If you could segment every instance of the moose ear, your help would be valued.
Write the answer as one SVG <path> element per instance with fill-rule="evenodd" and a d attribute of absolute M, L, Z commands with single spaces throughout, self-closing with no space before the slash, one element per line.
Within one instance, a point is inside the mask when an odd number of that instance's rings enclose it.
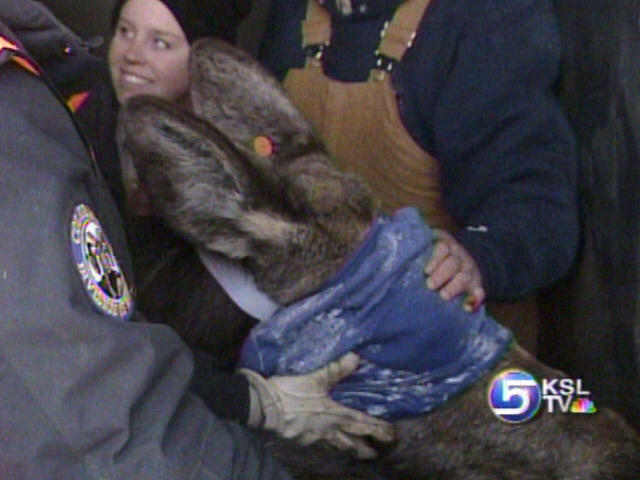
<path fill-rule="evenodd" d="M 256 152 L 256 139 L 268 139 L 274 151 L 282 152 L 306 149 L 309 145 L 318 146 L 311 125 L 293 105 L 287 97 L 279 82 L 248 54 L 226 43 L 210 38 L 206 38 L 197 41 L 192 45 L 190 62 L 191 96 L 195 113 L 208 121 L 226 135 L 236 147 L 253 156 Z"/>
<path fill-rule="evenodd" d="M 235 231 L 231 224 L 252 197 L 252 190 L 249 172 L 243 168 L 243 160 L 234 147 L 217 130 L 188 112 L 183 111 L 158 98 L 149 96 L 141 96 L 133 98 L 122 107 L 118 124 L 118 140 L 122 154 L 132 160 L 141 187 L 148 197 L 155 213 L 161 216 L 173 228 L 193 242 L 200 245 L 208 244 L 212 236 Z"/>

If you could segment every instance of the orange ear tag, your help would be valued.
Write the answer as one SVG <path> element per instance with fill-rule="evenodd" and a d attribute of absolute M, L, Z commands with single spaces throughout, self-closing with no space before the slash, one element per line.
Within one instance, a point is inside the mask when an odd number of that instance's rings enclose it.
<path fill-rule="evenodd" d="M 257 136 L 254 140 L 254 151 L 260 156 L 265 157 L 269 157 L 275 154 L 275 145 L 269 137 L 263 136 Z"/>

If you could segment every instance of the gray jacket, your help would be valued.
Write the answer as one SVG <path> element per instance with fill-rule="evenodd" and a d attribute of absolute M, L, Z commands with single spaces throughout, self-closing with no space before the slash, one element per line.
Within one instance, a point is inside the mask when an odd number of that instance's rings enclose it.
<path fill-rule="evenodd" d="M 244 428 L 215 418 L 188 389 L 192 368 L 191 353 L 168 327 L 137 322 L 131 287 L 130 263 L 117 210 L 73 118 L 44 75 L 35 74 L 15 60 L 30 51 L 44 65 L 64 66 L 62 51 L 67 53 L 70 61 L 81 61 L 84 54 L 78 39 L 59 24 L 41 4 L 27 0 L 1 0 L 0 11 L 0 386 L 0 476 L 3 480 L 182 479 L 289 479 Z"/>

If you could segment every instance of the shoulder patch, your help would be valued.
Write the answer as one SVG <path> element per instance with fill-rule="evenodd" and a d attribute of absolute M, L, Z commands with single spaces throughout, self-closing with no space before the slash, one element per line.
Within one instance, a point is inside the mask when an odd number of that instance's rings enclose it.
<path fill-rule="evenodd" d="M 71 222 L 71 248 L 75 262 L 88 295 L 101 312 L 111 316 L 126 319 L 131 315 L 133 308 L 133 301 L 131 291 L 113 252 L 111 245 L 106 237 L 101 225 L 92 209 L 84 204 L 78 204 L 74 210 Z"/>

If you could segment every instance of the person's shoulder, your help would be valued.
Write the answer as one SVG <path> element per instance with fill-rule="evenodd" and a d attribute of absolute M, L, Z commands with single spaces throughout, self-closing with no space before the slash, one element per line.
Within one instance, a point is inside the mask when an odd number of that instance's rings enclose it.
<path fill-rule="evenodd" d="M 486 13 L 488 8 L 504 10 L 523 8 L 538 8 L 551 6 L 552 2 L 549 0 L 447 0 L 437 1 L 433 0 L 433 6 L 445 8 L 454 12 L 481 13 Z"/>
<path fill-rule="evenodd" d="M 482 21 L 482 19 L 503 17 L 519 11 L 528 11 L 553 12 L 553 6 L 551 0 L 445 0 L 441 1 L 435 1 L 429 6 L 430 10 L 447 16 L 452 18 Z"/>
<path fill-rule="evenodd" d="M 522 25 L 538 24 L 541 30 L 554 24 L 555 18 L 553 3 L 549 0 L 444 0 L 432 2 L 426 15 L 431 17 L 431 22 L 436 21 L 464 36 L 483 35 L 500 35 L 507 31 L 512 31 Z"/>

